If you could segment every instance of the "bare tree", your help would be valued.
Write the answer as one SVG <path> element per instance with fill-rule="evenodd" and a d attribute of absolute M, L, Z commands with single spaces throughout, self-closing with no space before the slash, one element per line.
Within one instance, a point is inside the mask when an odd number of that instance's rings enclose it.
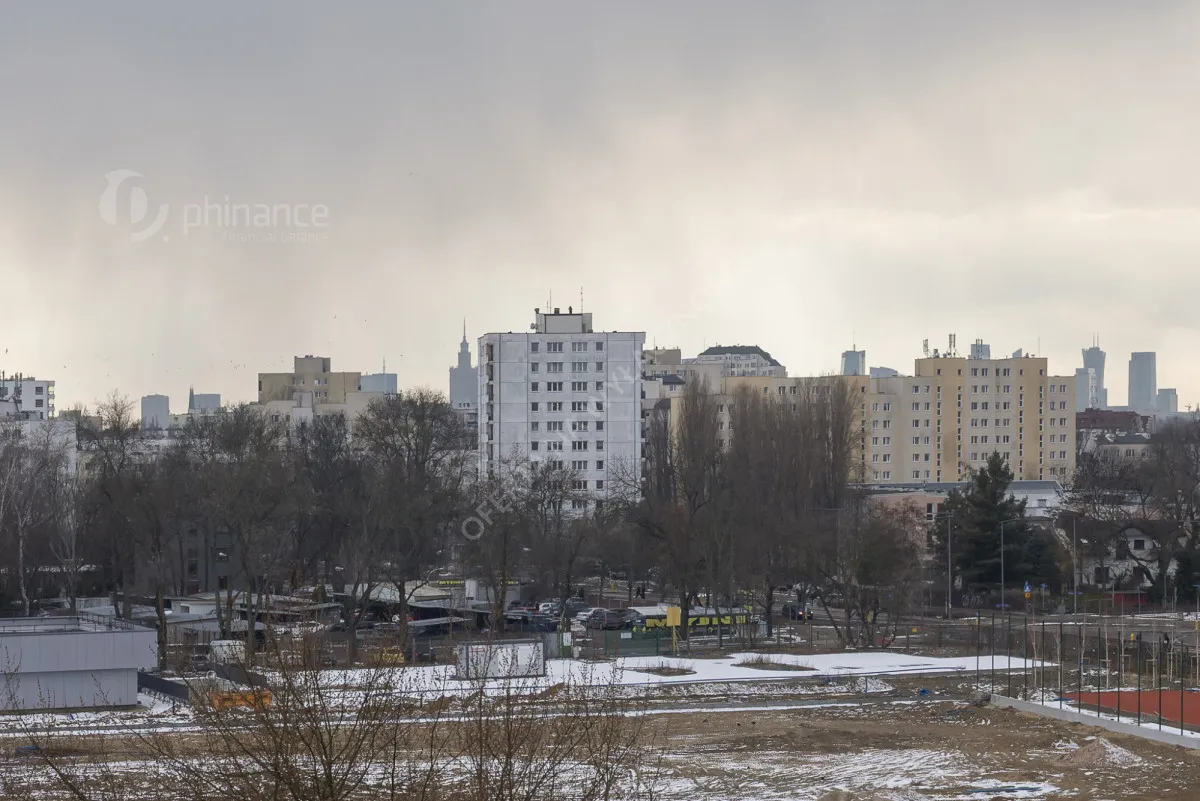
<path fill-rule="evenodd" d="M 133 477 L 138 460 L 143 458 L 140 427 L 133 415 L 133 401 L 115 392 L 97 405 L 96 416 L 81 418 L 78 428 L 79 441 L 83 449 L 81 467 L 89 479 L 89 517 L 98 528 L 98 533 L 105 546 L 104 561 L 111 587 L 112 602 L 118 616 L 127 618 L 131 615 L 132 601 L 130 589 L 134 581 L 136 549 L 130 528 Z"/>
<path fill-rule="evenodd" d="M 288 566 L 289 536 L 294 520 L 292 489 L 294 472 L 284 451 L 287 435 L 285 427 L 251 406 L 241 405 L 192 425 L 187 435 L 198 463 L 202 514 L 213 529 L 227 536 L 243 590 L 248 658 L 253 661 L 256 629 L 272 580 L 277 580 Z M 233 582 L 227 583 L 224 607 L 217 605 L 225 636 L 234 631 L 235 597 Z"/>
<path fill-rule="evenodd" d="M 677 420 L 667 408 L 655 409 L 650 418 L 646 441 L 646 471 L 642 501 L 637 516 L 638 523 L 658 544 L 665 559 L 668 573 L 677 590 L 681 608 L 686 616 L 706 571 L 705 537 L 718 519 L 713 503 L 718 498 L 722 455 L 719 435 L 717 402 L 704 382 L 693 380 L 686 386 L 678 404 Z"/>
<path fill-rule="evenodd" d="M 60 488 L 69 465 L 68 443 L 60 437 L 54 421 L 45 421 L 39 425 L 26 427 L 23 422 L 6 423 L 0 431 L 0 526 L 10 547 L 23 613 L 28 617 L 31 609 L 31 580 L 48 566 L 49 556 L 46 546 L 60 521 L 60 511 L 57 503 Z"/>

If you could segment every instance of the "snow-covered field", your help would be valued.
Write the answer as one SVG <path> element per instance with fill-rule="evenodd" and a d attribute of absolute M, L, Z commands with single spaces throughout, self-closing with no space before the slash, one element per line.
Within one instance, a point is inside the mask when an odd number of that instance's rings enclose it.
<path fill-rule="evenodd" d="M 380 671 L 366 669 L 321 671 L 322 686 L 347 692 L 346 703 L 351 709 L 357 697 L 355 691 L 372 682 L 411 697 L 463 696 L 481 691 L 491 695 L 512 691 L 533 694 L 564 684 L 599 687 L 617 686 L 655 696 L 659 690 L 698 701 L 719 700 L 732 694 L 769 698 L 786 682 L 786 695 L 886 692 L 892 688 L 879 677 L 975 672 L 976 658 L 936 658 L 889 652 L 854 652 L 813 655 L 769 654 L 770 662 L 804 668 L 785 670 L 738 665 L 760 656 L 752 653 L 734 653 L 718 659 L 691 659 L 684 657 L 628 657 L 609 662 L 592 663 L 570 660 L 550 660 L 545 677 L 511 680 L 496 679 L 485 682 L 455 679 L 453 665 L 417 666 Z M 36 713 L 17 716 L 0 716 L 0 736 L 47 726 L 83 732 L 113 727 L 176 728 L 188 725 L 192 716 L 187 705 L 175 705 L 152 696 L 140 695 L 138 709 L 72 713 Z M 997 656 L 995 670 L 1020 670 L 1036 663 Z M 647 671 L 665 666 L 687 672 L 682 675 L 658 675 Z M 990 657 L 979 662 L 979 670 L 992 670 Z"/>
<path fill-rule="evenodd" d="M 534 691 L 565 683 L 571 684 L 643 686 L 724 682 L 755 682 L 804 679 L 843 679 L 847 677 L 960 673 L 996 670 L 1020 670 L 1043 665 L 1038 662 L 1000 656 L 978 659 L 974 657 L 947 658 L 929 657 L 890 652 L 852 652 L 846 653 L 810 655 L 771 654 L 765 656 L 769 661 L 805 669 L 784 670 L 738 665 L 763 655 L 752 653 L 734 653 L 718 659 L 694 659 L 670 656 L 624 657 L 611 662 L 590 663 L 572 660 L 552 660 L 547 663 L 547 676 L 535 679 L 522 679 L 522 686 Z M 454 678 L 455 668 L 452 664 L 394 669 L 398 680 L 407 685 L 432 688 L 439 693 L 473 693 L 480 689 L 479 681 L 460 681 Z M 377 675 L 377 670 L 325 670 L 321 679 L 327 686 L 353 688 Z M 482 683 L 485 692 L 502 692 L 512 683 L 498 679 Z M 681 675 L 659 675 L 647 672 L 663 666 L 688 672 Z"/>

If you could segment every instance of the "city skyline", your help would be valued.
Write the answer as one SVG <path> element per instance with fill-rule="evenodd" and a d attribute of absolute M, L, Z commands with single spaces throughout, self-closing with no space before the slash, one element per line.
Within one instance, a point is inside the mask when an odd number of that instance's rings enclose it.
<path fill-rule="evenodd" d="M 985 339 L 996 353 L 1034 352 L 1069 370 L 1094 330 L 1109 354 L 1109 405 L 1127 403 L 1119 373 L 1132 351 L 1155 351 L 1160 382 L 1177 389 L 1182 407 L 1200 398 L 1200 375 L 1189 357 L 1200 345 L 1189 300 L 1200 286 L 1196 273 L 1200 117 L 1191 101 L 1200 6 L 1088 4 L 1085 25 L 1076 4 L 822 6 L 772 3 L 759 14 L 716 3 L 661 3 L 614 15 L 608 8 L 537 4 L 536 14 L 481 7 L 466 15 L 438 5 L 329 10 L 315 3 L 182 6 L 70 3 L 15 6 L 0 33 L 0 99 L 10 123 L 0 128 L 0 269 L 20 302 L 8 305 L 0 369 L 57 381 L 59 409 L 120 393 L 182 398 L 191 384 L 233 401 L 253 399 L 257 372 L 285 371 L 296 353 L 321 353 L 346 369 L 375 372 L 385 358 L 403 386 L 445 387 L 447 357 L 467 316 L 471 341 L 482 332 L 518 330 L 534 305 L 583 306 L 617 330 L 645 330 L 649 339 L 697 353 L 713 343 L 760 343 L 796 375 L 838 372 L 840 353 L 857 344 L 874 364 L 909 371 L 923 339 Z"/>

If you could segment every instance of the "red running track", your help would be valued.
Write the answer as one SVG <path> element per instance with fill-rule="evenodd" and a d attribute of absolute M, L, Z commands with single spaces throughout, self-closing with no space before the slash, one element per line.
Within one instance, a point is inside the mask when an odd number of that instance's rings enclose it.
<path fill-rule="evenodd" d="M 1078 702 L 1082 709 L 1095 711 L 1098 702 L 1103 712 L 1115 713 L 1119 702 L 1122 719 L 1127 715 L 1136 719 L 1139 707 L 1138 692 L 1122 690 L 1119 694 L 1115 691 L 1074 693 L 1065 694 L 1064 698 Z M 1163 722 L 1170 721 L 1178 725 L 1180 721 L 1180 691 L 1163 689 L 1161 693 Z M 1200 692 L 1188 691 L 1183 694 L 1183 723 L 1187 726 L 1200 727 Z M 1143 689 L 1141 693 L 1140 708 L 1143 722 L 1158 719 L 1160 693 L 1157 689 Z"/>

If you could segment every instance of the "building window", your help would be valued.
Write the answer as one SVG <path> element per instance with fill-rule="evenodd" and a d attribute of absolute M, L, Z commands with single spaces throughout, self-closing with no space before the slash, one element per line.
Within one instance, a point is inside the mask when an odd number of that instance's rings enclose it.
<path fill-rule="evenodd" d="M 547 431 L 563 431 L 563 421 L 549 421 L 547 424 Z"/>
<path fill-rule="evenodd" d="M 604 421 L 597 421 L 596 424 L 596 430 L 599 431 L 603 431 L 604 429 Z"/>
<path fill-rule="evenodd" d="M 595 469 L 598 470 L 603 470 L 604 468 L 604 461 L 602 460 L 598 460 L 595 464 Z"/>
<path fill-rule="evenodd" d="M 604 381 L 595 381 L 594 387 L 596 391 L 604 391 Z"/>
<path fill-rule="evenodd" d="M 595 371 L 603 373 L 604 369 L 604 362 L 600 361 L 595 362 Z"/>
<path fill-rule="evenodd" d="M 596 490 L 604 490 L 604 480 L 596 480 L 595 485 Z"/>
<path fill-rule="evenodd" d="M 546 450 L 551 451 L 563 451 L 563 444 L 561 440 L 551 440 L 546 442 L 547 446 Z"/>
<path fill-rule="evenodd" d="M 604 405 L 602 401 L 595 401 L 595 411 L 600 412 L 604 411 Z"/>
<path fill-rule="evenodd" d="M 539 372 L 540 363 L 536 362 L 532 362 L 530 366 L 531 373 L 535 373 Z"/>
<path fill-rule="evenodd" d="M 604 448 L 604 441 L 602 440 L 598 440 L 595 442 L 596 450 L 603 450 Z"/>
<path fill-rule="evenodd" d="M 571 403 L 571 412 L 583 412 L 587 410 L 587 403 L 584 401 L 575 401 Z"/>
<path fill-rule="evenodd" d="M 538 432 L 539 428 L 539 422 L 535 421 L 531 423 L 531 431 L 534 432 Z"/>
<path fill-rule="evenodd" d="M 588 421 L 572 421 L 572 431 L 587 431 L 589 426 Z"/>
<path fill-rule="evenodd" d="M 548 408 L 548 412 L 561 412 L 563 408 L 562 402 L 550 402 L 547 404 Z"/>
<path fill-rule="evenodd" d="M 563 392 L 563 382 L 547 382 L 547 392 Z"/>
<path fill-rule="evenodd" d="M 538 392 L 539 390 L 539 383 L 537 382 L 532 382 L 531 385 L 531 392 Z"/>
<path fill-rule="evenodd" d="M 533 340 L 530 345 L 531 352 L 535 353 L 539 352 L 539 343 Z"/>
<path fill-rule="evenodd" d="M 587 349 L 587 342 L 572 342 L 572 352 L 585 352 Z"/>
<path fill-rule="evenodd" d="M 587 363 L 582 361 L 578 362 L 572 362 L 572 372 L 586 372 L 587 368 Z"/>
<path fill-rule="evenodd" d="M 531 440 L 531 450 L 534 451 L 538 451 L 539 447 L 539 443 L 537 440 L 533 440 L 532 442 Z"/>
<path fill-rule="evenodd" d="M 1145 539 L 1135 539 L 1133 542 L 1133 551 L 1141 551 L 1145 550 Z"/>
<path fill-rule="evenodd" d="M 547 373 L 559 373 L 563 372 L 563 362 L 547 362 Z"/>
<path fill-rule="evenodd" d="M 563 342 L 547 342 L 547 352 L 552 353 L 559 353 L 563 352 Z"/>

